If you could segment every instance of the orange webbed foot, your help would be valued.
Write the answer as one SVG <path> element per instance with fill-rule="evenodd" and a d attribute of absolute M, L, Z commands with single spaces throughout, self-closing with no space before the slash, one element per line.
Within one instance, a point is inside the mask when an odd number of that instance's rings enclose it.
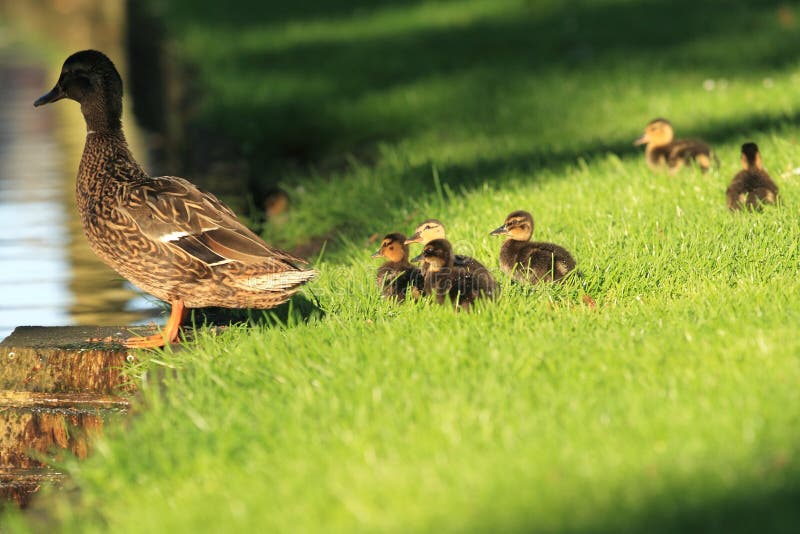
<path fill-rule="evenodd" d="M 137 336 L 129 338 L 123 341 L 123 345 L 127 348 L 159 348 L 176 341 L 178 337 L 180 326 L 185 314 L 186 310 L 185 306 L 182 300 L 176 300 L 171 302 L 172 307 L 169 319 L 163 330 L 158 334 L 147 336 Z"/>

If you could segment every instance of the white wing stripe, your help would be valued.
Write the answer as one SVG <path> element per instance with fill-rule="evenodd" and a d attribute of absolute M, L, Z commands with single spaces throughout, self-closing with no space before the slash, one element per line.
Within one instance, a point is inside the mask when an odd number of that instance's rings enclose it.
<path fill-rule="evenodd" d="M 177 240 L 185 236 L 189 235 L 189 233 L 185 231 L 173 231 L 175 232 L 168 233 L 161 236 L 157 239 L 161 242 L 168 242 Z"/>

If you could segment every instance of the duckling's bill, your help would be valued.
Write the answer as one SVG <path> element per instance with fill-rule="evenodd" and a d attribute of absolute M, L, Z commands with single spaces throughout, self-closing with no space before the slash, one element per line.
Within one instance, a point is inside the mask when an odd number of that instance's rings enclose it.
<path fill-rule="evenodd" d="M 418 231 L 411 236 L 405 240 L 404 244 L 418 243 L 422 243 L 422 240 L 421 233 Z"/>
<path fill-rule="evenodd" d="M 508 235 L 508 230 L 506 225 L 505 224 L 501 226 L 492 231 L 489 235 L 492 236 Z"/>

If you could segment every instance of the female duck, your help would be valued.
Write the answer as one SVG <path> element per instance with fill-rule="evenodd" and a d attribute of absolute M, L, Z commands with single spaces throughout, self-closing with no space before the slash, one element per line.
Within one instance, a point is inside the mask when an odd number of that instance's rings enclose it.
<path fill-rule="evenodd" d="M 171 304 L 171 315 L 165 328 L 159 335 L 130 338 L 123 343 L 129 347 L 158 347 L 175 340 L 186 308 L 213 306 L 271 308 L 285 301 L 305 283 L 316 275 L 316 271 L 300 269 L 294 265 L 305 261 L 270 246 L 239 222 L 232 211 L 211 194 L 200 190 L 182 177 L 149 177 L 130 153 L 121 125 L 122 101 L 122 80 L 113 63 L 101 52 L 89 50 L 73 54 L 65 61 L 57 85 L 33 104 L 39 106 L 67 98 L 80 102 L 88 131 L 77 179 L 77 202 L 83 228 L 92 249 L 107 264 L 138 287 Z"/>
<path fill-rule="evenodd" d="M 659 118 L 650 122 L 646 127 L 643 135 L 635 141 L 634 145 L 646 145 L 645 154 L 646 160 L 650 168 L 658 170 L 666 167 L 673 173 L 678 171 L 685 164 L 693 162 L 698 164 L 702 172 L 708 171 L 711 166 L 712 151 L 708 145 L 700 141 L 686 140 L 675 140 L 673 128 L 669 121 Z"/>
<path fill-rule="evenodd" d="M 535 283 L 559 281 L 576 268 L 576 262 L 567 250 L 557 245 L 550 243 L 530 241 L 533 232 L 534 224 L 532 215 L 525 211 L 514 211 L 506 217 L 504 224 L 490 233 L 490 235 L 504 235 L 508 237 L 501 247 L 500 256 L 500 267 L 515 280 L 519 282 Z"/>
<path fill-rule="evenodd" d="M 443 304 L 448 300 L 458 308 L 467 310 L 479 298 L 487 297 L 491 298 L 497 294 L 495 280 L 487 270 L 480 272 L 474 272 L 454 264 L 454 256 L 450 242 L 445 239 L 435 239 L 425 245 L 421 254 L 411 260 L 415 262 L 420 261 L 426 266 L 424 270 L 424 294 L 434 296 L 438 304 Z"/>
<path fill-rule="evenodd" d="M 384 297 L 393 298 L 400 302 L 404 301 L 409 288 L 413 298 L 417 299 L 423 290 L 424 281 L 420 271 L 409 262 L 409 252 L 408 247 L 405 243 L 406 239 L 405 235 L 398 233 L 391 233 L 384 237 L 380 249 L 372 254 L 372 258 L 384 257 L 387 261 L 378 268 L 376 282 Z"/>
<path fill-rule="evenodd" d="M 763 167 L 760 151 L 755 143 L 749 142 L 742 145 L 741 150 L 741 156 L 742 170 L 736 174 L 726 191 L 727 205 L 730 210 L 740 210 L 745 206 L 750 210 L 761 210 L 761 204 L 776 204 L 778 197 L 778 187 Z"/>

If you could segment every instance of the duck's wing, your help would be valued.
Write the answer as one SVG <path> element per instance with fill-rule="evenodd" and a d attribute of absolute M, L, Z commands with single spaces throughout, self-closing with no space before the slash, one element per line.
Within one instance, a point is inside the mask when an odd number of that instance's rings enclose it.
<path fill-rule="evenodd" d="M 576 267 L 576 262 L 570 253 L 561 246 L 546 242 L 528 242 L 519 252 L 516 264 L 520 267 L 519 276 L 528 278 L 532 282 L 559 280 Z"/>
<path fill-rule="evenodd" d="M 563 247 L 553 243 L 545 242 L 534 242 L 536 243 L 531 243 L 535 248 L 553 257 L 554 261 L 558 261 L 562 262 L 571 270 L 575 268 L 577 264 L 570 252 Z"/>
<path fill-rule="evenodd" d="M 759 170 L 758 175 L 759 175 L 758 186 L 776 195 L 777 195 L 778 191 L 778 186 L 772 179 L 767 172 L 763 170 Z"/>
<path fill-rule="evenodd" d="M 743 170 L 737 173 L 731 181 L 726 191 L 726 194 L 731 195 L 736 195 L 743 191 L 746 187 L 746 184 L 750 175 L 749 171 Z"/>
<path fill-rule="evenodd" d="M 741 209 L 743 203 L 746 202 L 746 185 L 749 178 L 750 174 L 747 170 L 742 170 L 736 174 L 726 190 L 726 202 L 728 209 L 732 210 Z"/>
<path fill-rule="evenodd" d="M 455 254 L 453 258 L 453 262 L 455 267 L 462 268 L 467 270 L 471 272 L 480 271 L 487 271 L 486 267 L 474 258 L 469 256 L 459 254 Z"/>
<path fill-rule="evenodd" d="M 140 231 L 150 239 L 171 247 L 177 248 L 210 266 L 233 262 L 248 264 L 272 265 L 276 270 L 286 269 L 292 263 L 308 263 L 302 259 L 270 246 L 238 220 L 233 212 L 213 195 L 199 189 L 185 179 L 169 176 L 149 179 L 129 185 L 126 191 L 126 198 L 119 209 L 128 215 L 138 226 Z"/>
<path fill-rule="evenodd" d="M 777 201 L 778 187 L 766 172 L 761 169 L 754 173 L 751 181 L 748 185 L 747 189 L 750 193 L 747 200 L 748 205 L 756 206 L 761 203 L 773 204 Z"/>
<path fill-rule="evenodd" d="M 676 140 L 670 145 L 669 160 L 680 159 L 685 159 L 694 158 L 701 155 L 706 156 L 711 156 L 711 148 L 704 142 L 693 140 Z"/>

